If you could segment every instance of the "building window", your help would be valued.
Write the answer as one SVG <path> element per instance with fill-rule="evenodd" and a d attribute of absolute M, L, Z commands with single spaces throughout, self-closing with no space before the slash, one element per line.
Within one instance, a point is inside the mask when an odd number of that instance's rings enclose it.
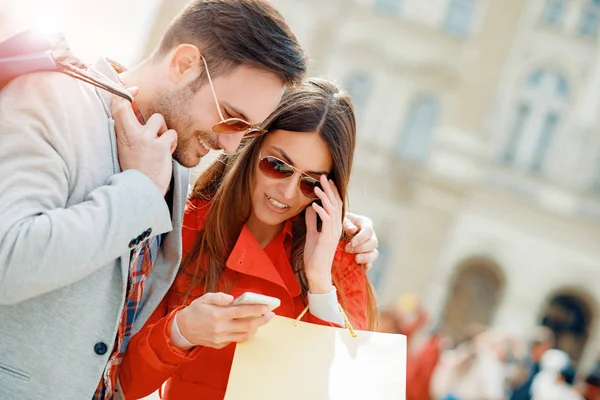
<path fill-rule="evenodd" d="M 382 13 L 395 15 L 399 14 L 401 6 L 402 0 L 375 0 L 374 9 Z"/>
<path fill-rule="evenodd" d="M 570 87 L 566 79 L 560 74 L 550 70 L 540 69 L 530 74 L 526 79 L 522 88 L 518 105 L 513 115 L 506 142 L 500 157 L 500 161 L 505 164 L 514 164 L 533 172 L 542 172 L 549 152 L 555 137 L 566 112 L 567 102 L 570 92 Z"/>
<path fill-rule="evenodd" d="M 541 172 L 544 164 L 547 153 L 555 133 L 559 120 L 558 114 L 550 112 L 545 117 L 535 151 L 533 155 L 533 158 L 531 166 L 531 170 L 535 172 Z"/>
<path fill-rule="evenodd" d="M 451 35 L 463 37 L 468 36 L 471 32 L 473 17 L 476 5 L 474 0 L 450 0 L 444 22 L 444 28 L 445 32 Z"/>
<path fill-rule="evenodd" d="M 597 37 L 600 20 L 600 5 L 598 1 L 593 0 L 589 0 L 584 8 L 582 12 L 581 19 L 579 25 L 579 31 L 581 35 L 586 36 L 593 37 Z"/>
<path fill-rule="evenodd" d="M 502 163 L 509 164 L 513 162 L 515 158 L 518 146 L 522 133 L 524 127 L 530 114 L 530 105 L 523 103 L 518 106 L 512 129 L 511 128 L 510 136 L 505 149 L 502 156 Z"/>
<path fill-rule="evenodd" d="M 566 9 L 566 0 L 547 0 L 546 5 L 543 12 L 543 21 L 545 25 L 552 26 L 560 26 L 562 25 Z"/>
<path fill-rule="evenodd" d="M 367 107 L 372 87 L 372 81 L 369 75 L 363 72 L 358 72 L 350 75 L 347 80 L 346 85 L 347 90 L 350 95 L 351 96 L 356 116 L 358 123 L 362 123 L 362 119 L 364 118 L 364 114 Z"/>
<path fill-rule="evenodd" d="M 429 154 L 431 144 L 437 123 L 439 114 L 439 104 L 436 98 L 431 95 L 427 94 L 418 96 L 411 105 L 405 121 L 397 149 L 398 156 L 413 162 L 421 163 L 425 161 Z"/>

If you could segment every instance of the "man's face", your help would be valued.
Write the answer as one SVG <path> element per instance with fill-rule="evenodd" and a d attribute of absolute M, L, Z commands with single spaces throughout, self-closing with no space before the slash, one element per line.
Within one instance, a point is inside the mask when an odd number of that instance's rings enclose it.
<path fill-rule="evenodd" d="M 212 127 L 221 121 L 210 85 L 207 81 L 200 89 L 194 92 L 189 84 L 181 88 L 163 89 L 148 110 L 149 114 L 158 113 L 163 115 L 168 128 L 176 130 L 178 137 L 177 147 L 173 156 L 180 164 L 186 167 L 196 166 L 202 157 L 212 150 L 223 150 L 227 153 L 236 152 L 245 132 L 222 134 L 213 133 Z M 241 118 L 253 124 L 260 123 L 269 116 L 279 103 L 285 86 L 275 74 L 245 66 L 238 66 L 230 72 L 213 78 L 214 89 L 224 118 Z"/>

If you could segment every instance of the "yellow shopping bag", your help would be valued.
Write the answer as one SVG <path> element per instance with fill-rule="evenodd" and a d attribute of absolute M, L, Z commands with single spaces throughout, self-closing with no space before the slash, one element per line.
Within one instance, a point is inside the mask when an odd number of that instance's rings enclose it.
<path fill-rule="evenodd" d="M 237 345 L 225 400 L 347 400 L 351 399 L 378 400 L 405 400 L 406 378 L 406 336 L 357 330 L 355 338 L 349 330 L 301 322 L 276 315 L 266 326 L 260 328 L 255 337 L 249 341 Z"/>

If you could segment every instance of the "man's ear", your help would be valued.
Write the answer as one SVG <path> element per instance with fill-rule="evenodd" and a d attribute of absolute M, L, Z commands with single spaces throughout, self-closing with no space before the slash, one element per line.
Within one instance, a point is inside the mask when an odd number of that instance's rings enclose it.
<path fill-rule="evenodd" d="M 170 59 L 168 76 L 170 81 L 177 85 L 182 83 L 182 82 L 186 84 L 194 80 L 199 76 L 201 69 L 200 67 L 202 63 L 200 50 L 196 46 L 189 44 L 181 44 L 173 51 Z"/>

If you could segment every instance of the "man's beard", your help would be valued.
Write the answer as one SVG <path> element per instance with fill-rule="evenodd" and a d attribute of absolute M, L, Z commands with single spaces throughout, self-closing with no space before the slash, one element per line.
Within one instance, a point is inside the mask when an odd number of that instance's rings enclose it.
<path fill-rule="evenodd" d="M 149 115 L 156 113 L 162 115 L 165 121 L 167 128 L 175 130 L 177 134 L 177 146 L 172 156 L 178 163 L 185 167 L 191 168 L 197 165 L 195 154 L 190 155 L 199 145 L 196 138 L 200 133 L 192 131 L 192 120 L 189 113 L 189 106 L 194 94 L 188 88 L 175 92 L 171 92 L 163 91 L 162 95 L 158 97 L 157 101 L 152 104 L 148 109 Z"/>

